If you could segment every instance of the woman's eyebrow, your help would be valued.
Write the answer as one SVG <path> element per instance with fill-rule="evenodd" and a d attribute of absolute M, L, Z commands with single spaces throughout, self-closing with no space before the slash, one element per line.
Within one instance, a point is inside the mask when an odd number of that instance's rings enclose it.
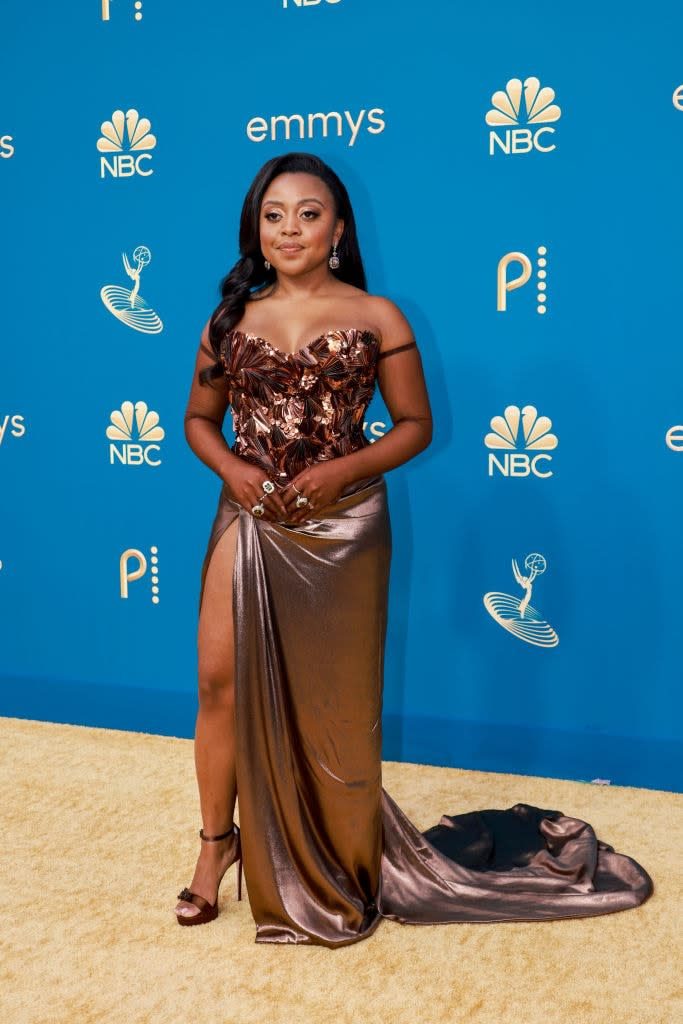
<path fill-rule="evenodd" d="M 317 203 L 323 207 L 326 205 L 322 201 L 315 197 L 311 197 L 299 200 L 296 205 L 300 205 L 306 203 Z M 263 205 L 284 205 L 283 201 L 275 199 L 265 201 Z"/>

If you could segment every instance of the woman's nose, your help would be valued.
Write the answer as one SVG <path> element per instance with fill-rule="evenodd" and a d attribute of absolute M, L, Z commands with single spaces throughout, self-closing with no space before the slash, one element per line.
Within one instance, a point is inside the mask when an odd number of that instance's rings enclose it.
<path fill-rule="evenodd" d="M 300 228 L 294 212 L 283 219 L 282 228 L 283 233 L 288 235 L 290 234 L 299 233 Z"/>

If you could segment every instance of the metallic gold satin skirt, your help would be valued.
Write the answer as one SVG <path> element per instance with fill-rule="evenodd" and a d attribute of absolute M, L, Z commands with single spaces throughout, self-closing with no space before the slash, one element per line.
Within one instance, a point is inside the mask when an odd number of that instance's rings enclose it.
<path fill-rule="evenodd" d="M 202 570 L 202 590 L 211 555 L 225 528 L 239 518 L 233 582 L 237 791 L 245 874 L 258 942 L 282 942 L 342 946 L 369 936 L 383 917 L 406 923 L 524 921 L 597 915 L 638 906 L 652 893 L 652 881 L 640 865 L 598 841 L 589 823 L 521 803 L 505 811 L 484 811 L 447 817 L 425 833 L 418 832 L 381 786 L 381 713 L 391 534 L 384 477 L 378 476 L 353 485 L 338 501 L 302 525 L 286 525 L 257 520 L 222 491 Z"/>

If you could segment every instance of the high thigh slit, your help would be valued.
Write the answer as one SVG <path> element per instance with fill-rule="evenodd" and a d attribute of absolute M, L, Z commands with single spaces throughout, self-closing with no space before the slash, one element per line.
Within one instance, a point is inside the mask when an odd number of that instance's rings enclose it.
<path fill-rule="evenodd" d="M 236 773 L 244 869 L 257 941 L 342 946 L 368 937 L 383 918 L 415 924 L 533 921 L 592 916 L 637 907 L 654 891 L 649 875 L 637 862 L 598 839 L 590 824 L 557 811 L 520 803 L 510 807 L 443 816 L 438 824 L 420 833 L 381 786 L 381 721 L 385 635 L 392 540 L 385 481 L 381 475 L 354 482 L 333 503 L 299 525 L 259 520 L 232 499 L 226 486 L 221 491 L 201 573 L 200 608 L 210 558 L 226 528 L 238 519 L 233 578 Z M 287 359 L 237 331 L 222 352 L 237 431 L 233 452 L 260 467 L 273 479 L 293 478 L 299 466 L 364 446 L 362 419 L 374 385 L 378 340 L 367 331 L 332 331 Z M 292 427 L 286 417 L 298 407 L 300 417 Z"/>
<path fill-rule="evenodd" d="M 239 515 L 238 508 L 221 501 L 211 530 L 208 544 L 201 570 L 198 609 L 198 615 L 201 615 L 205 586 L 209 568 L 214 553 L 219 543 L 228 529 L 233 526 Z M 232 572 L 233 576 L 233 594 L 234 596 L 235 579 L 234 572 L 235 568 L 234 559 Z"/>

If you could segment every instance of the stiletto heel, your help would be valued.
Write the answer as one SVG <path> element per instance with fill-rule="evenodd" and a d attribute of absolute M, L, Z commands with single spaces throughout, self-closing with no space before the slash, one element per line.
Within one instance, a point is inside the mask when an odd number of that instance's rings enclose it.
<path fill-rule="evenodd" d="M 216 842 L 234 834 L 237 838 L 234 857 L 227 866 L 218 882 L 215 904 L 211 904 L 203 897 L 184 887 L 178 895 L 178 899 L 191 903 L 199 908 L 199 913 L 189 916 L 175 913 L 179 925 L 184 926 L 207 923 L 215 919 L 218 915 L 218 894 L 222 880 L 227 870 L 233 863 L 237 863 L 237 899 L 241 901 L 242 861 L 241 840 L 239 826 L 234 823 L 232 828 L 220 835 L 210 836 L 205 835 L 202 827 L 199 831 L 200 838 L 204 841 Z"/>

